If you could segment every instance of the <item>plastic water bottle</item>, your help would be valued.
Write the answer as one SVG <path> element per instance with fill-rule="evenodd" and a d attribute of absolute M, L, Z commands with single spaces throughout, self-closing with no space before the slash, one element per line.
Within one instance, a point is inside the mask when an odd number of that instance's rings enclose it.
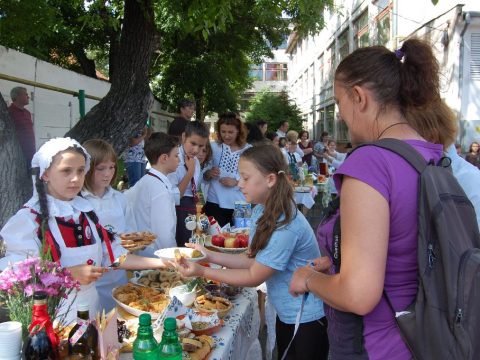
<path fill-rule="evenodd" d="M 158 358 L 160 360 L 166 359 L 171 360 L 182 360 L 182 347 L 179 340 L 176 330 L 176 322 L 175 318 L 170 317 L 165 319 L 164 324 L 164 330 L 162 335 L 162 339 L 159 345 Z"/>
<path fill-rule="evenodd" d="M 251 204 L 247 203 L 245 208 L 244 215 L 244 226 L 249 228 L 251 224 L 251 215 L 252 213 Z"/>
<path fill-rule="evenodd" d="M 151 324 L 151 314 L 141 314 L 139 318 L 139 326 L 136 339 L 133 344 L 133 360 L 156 360 L 158 357 L 158 344 L 153 335 L 153 330 Z"/>
<path fill-rule="evenodd" d="M 244 222 L 244 212 L 240 204 L 235 203 L 235 207 L 233 215 L 233 219 L 234 227 L 239 228 L 240 228 L 244 227 L 245 223 Z"/>
<path fill-rule="evenodd" d="M 305 178 L 308 174 L 308 164 L 305 162 L 303 162 L 302 166 Z"/>

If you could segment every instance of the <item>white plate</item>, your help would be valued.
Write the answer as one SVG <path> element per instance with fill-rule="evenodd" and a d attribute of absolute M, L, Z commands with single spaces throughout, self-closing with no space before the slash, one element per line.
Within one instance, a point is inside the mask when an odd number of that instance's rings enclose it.
<path fill-rule="evenodd" d="M 191 258 L 191 255 L 195 249 L 183 247 L 174 247 L 172 248 L 167 248 L 158 250 L 154 252 L 155 253 L 153 254 L 162 259 L 170 261 L 175 261 L 175 255 L 174 253 L 177 248 L 181 252 L 179 253 L 186 255 L 186 258 L 191 261 L 195 262 L 200 261 L 206 258 L 206 255 L 202 253 L 202 256 L 194 258 Z"/>
<path fill-rule="evenodd" d="M 295 193 L 296 192 L 303 193 L 307 193 L 311 191 L 311 188 L 307 186 L 298 186 L 294 188 Z"/>
<path fill-rule="evenodd" d="M 140 310 L 129 306 L 121 302 L 115 298 L 113 294 L 114 294 L 117 287 L 113 289 L 112 290 L 111 295 L 114 300 L 119 306 L 132 315 L 139 317 L 142 314 L 146 313 L 150 314 L 152 319 L 157 319 L 161 314 L 162 313 L 149 312 Z M 165 309 L 167 308 L 166 306 Z"/>
<path fill-rule="evenodd" d="M 147 286 L 141 283 L 139 283 L 140 278 L 141 278 L 148 275 L 148 273 L 158 270 L 143 270 L 141 271 L 135 271 L 134 270 L 133 275 L 129 280 L 129 282 L 136 285 L 154 289 L 163 292 L 168 292 L 169 288 L 166 289 L 153 287 L 151 286 Z M 170 271 L 168 267 L 167 269 L 161 269 L 161 271 L 168 272 Z M 180 279 L 181 282 L 184 283 L 182 279 Z"/>

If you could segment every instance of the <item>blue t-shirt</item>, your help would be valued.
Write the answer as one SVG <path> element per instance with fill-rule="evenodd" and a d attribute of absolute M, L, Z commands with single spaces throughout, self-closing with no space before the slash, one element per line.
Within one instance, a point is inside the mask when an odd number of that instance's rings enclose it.
<path fill-rule="evenodd" d="M 301 305 L 302 296 L 294 297 L 290 295 L 288 291 L 293 273 L 297 268 L 305 266 L 308 260 L 312 260 L 320 256 L 319 248 L 312 228 L 301 212 L 297 211 L 290 223 L 274 231 L 266 247 L 257 253 L 255 260 L 264 265 L 277 270 L 275 274 L 266 281 L 268 297 L 274 306 L 281 321 L 288 324 L 294 324 L 296 317 Z M 304 306 L 301 323 L 310 322 L 324 317 L 323 303 L 320 299 L 310 294 Z M 250 230 L 250 240 L 254 236 L 257 221 L 263 213 L 264 209 L 263 205 L 257 205 L 254 209 L 252 215 L 252 224 Z"/>

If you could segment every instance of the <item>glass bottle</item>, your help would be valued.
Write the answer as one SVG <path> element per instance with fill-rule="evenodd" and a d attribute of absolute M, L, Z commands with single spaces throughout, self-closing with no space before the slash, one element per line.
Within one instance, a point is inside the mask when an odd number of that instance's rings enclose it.
<path fill-rule="evenodd" d="M 139 325 L 138 329 L 137 336 L 133 344 L 133 360 L 158 360 L 158 344 L 153 335 L 153 330 L 151 324 L 151 315 L 146 313 L 140 315 L 139 320 Z"/>
<path fill-rule="evenodd" d="M 88 304 L 77 304 L 77 323 L 72 329 L 69 334 L 68 341 L 69 359 L 73 360 L 76 359 L 83 359 L 96 360 L 100 359 L 100 355 L 98 345 L 98 332 L 95 326 L 90 321 Z"/>
<path fill-rule="evenodd" d="M 47 302 L 47 296 L 45 292 L 35 292 L 33 296 L 32 321 L 29 327 L 29 334 L 24 345 L 22 358 L 26 360 L 55 360 L 59 359 L 58 348 L 59 340 L 53 329 L 52 323 L 48 313 Z"/>
<path fill-rule="evenodd" d="M 179 340 L 176 330 L 176 322 L 175 318 L 170 317 L 165 319 L 164 324 L 164 328 L 161 341 L 159 345 L 159 355 L 158 359 L 161 360 L 165 359 L 172 360 L 182 360 L 182 347 Z"/>

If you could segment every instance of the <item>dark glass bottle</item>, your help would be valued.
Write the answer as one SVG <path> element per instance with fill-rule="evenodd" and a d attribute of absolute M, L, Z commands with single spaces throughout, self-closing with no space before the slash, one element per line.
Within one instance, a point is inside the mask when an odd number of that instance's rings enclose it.
<path fill-rule="evenodd" d="M 35 292 L 33 297 L 34 301 L 32 312 L 32 321 L 29 330 L 29 334 L 24 346 L 22 358 L 28 360 L 55 360 L 59 359 L 58 350 L 59 339 L 53 329 L 51 320 L 48 314 L 47 303 L 47 295 L 43 292 Z"/>
<path fill-rule="evenodd" d="M 90 322 L 89 313 L 89 308 L 88 304 L 77 304 L 77 322 L 70 332 L 68 338 L 69 360 L 79 359 L 98 360 L 100 359 L 100 355 L 98 347 L 98 332 L 94 325 Z"/>
<path fill-rule="evenodd" d="M 179 340 L 176 330 L 176 322 L 175 318 L 166 318 L 164 322 L 164 328 L 161 341 L 159 347 L 159 355 L 158 359 L 161 360 L 165 359 L 172 360 L 182 360 L 182 347 Z"/>
<path fill-rule="evenodd" d="M 151 315 L 146 313 L 140 315 L 139 320 L 139 326 L 136 339 L 133 344 L 133 360 L 158 360 L 158 344 L 153 335 L 153 330 L 151 324 Z"/>

